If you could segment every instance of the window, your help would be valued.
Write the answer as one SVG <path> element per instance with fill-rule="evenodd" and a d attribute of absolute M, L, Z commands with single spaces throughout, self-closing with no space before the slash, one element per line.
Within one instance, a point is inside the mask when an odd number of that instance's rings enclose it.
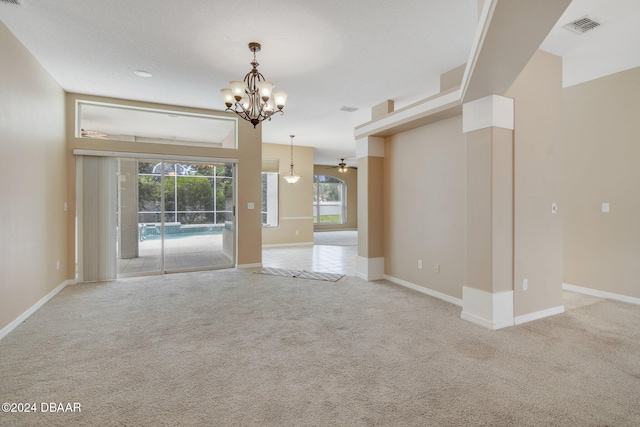
<path fill-rule="evenodd" d="M 139 223 L 160 223 L 163 211 L 165 216 L 165 222 L 193 225 L 201 224 L 212 225 L 224 224 L 231 219 L 233 212 L 233 173 L 231 164 L 177 163 L 166 161 L 147 161 L 141 160 L 138 164 L 138 189 Z M 164 188 L 164 210 L 161 207 L 161 193 Z M 160 178 L 164 175 L 164 187 Z"/>
<path fill-rule="evenodd" d="M 346 183 L 339 179 L 331 176 L 323 175 L 314 175 L 314 202 L 313 211 L 315 224 L 342 224 L 346 223 Z"/>
<path fill-rule="evenodd" d="M 201 114 L 189 113 L 181 111 L 162 110 L 86 101 L 77 101 L 76 107 L 77 121 L 76 138 L 103 139 L 134 142 L 181 145 L 215 147 L 233 149 L 237 148 L 237 118 Z"/>
<path fill-rule="evenodd" d="M 279 163 L 278 159 L 263 159 L 262 164 L 262 201 L 261 205 L 262 221 L 263 227 L 277 227 L 279 216 L 278 211 L 279 197 L 278 176 Z"/>

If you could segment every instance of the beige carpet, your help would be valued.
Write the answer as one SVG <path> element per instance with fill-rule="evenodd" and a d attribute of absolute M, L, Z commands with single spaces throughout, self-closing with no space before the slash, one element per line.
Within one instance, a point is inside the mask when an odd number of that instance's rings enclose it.
<path fill-rule="evenodd" d="M 248 272 L 229 270 L 126 279 L 104 284 L 78 285 L 67 288 L 0 342 L 0 399 L 4 402 L 80 402 L 82 413 L 0 413 L 1 426 L 381 426 L 638 426 L 640 419 L 640 307 L 606 300 L 579 306 L 565 314 L 496 332 L 489 331 L 459 319 L 460 308 L 396 285 L 380 282 L 369 283 L 348 275 L 337 283 L 254 274 Z"/>

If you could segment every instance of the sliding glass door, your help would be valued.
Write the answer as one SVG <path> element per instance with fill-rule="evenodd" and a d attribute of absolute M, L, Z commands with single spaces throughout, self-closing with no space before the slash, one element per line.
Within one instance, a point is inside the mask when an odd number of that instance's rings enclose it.
<path fill-rule="evenodd" d="M 165 161 L 164 166 L 164 271 L 173 271 L 198 268 L 225 266 L 233 266 L 232 247 L 225 253 L 223 233 L 232 231 L 233 217 L 233 165 L 217 164 L 193 163 L 188 164 Z"/>
<path fill-rule="evenodd" d="M 122 276 L 204 269 L 233 267 L 235 263 L 234 200 L 234 163 L 195 162 L 166 159 L 120 159 L 119 199 L 118 260 L 118 276 Z"/>

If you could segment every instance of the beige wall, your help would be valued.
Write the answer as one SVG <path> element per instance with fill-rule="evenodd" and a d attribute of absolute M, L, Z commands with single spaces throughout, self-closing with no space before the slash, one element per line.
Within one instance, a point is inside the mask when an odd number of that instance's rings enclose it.
<path fill-rule="evenodd" d="M 64 92 L 18 40 L 0 22 L 0 146 L 0 157 L 3 163 L 3 183 L 0 190 L 0 331 L 67 279 L 67 217 L 73 217 L 72 210 L 64 212 L 64 204 L 67 200 L 66 185 L 64 115 Z"/>
<path fill-rule="evenodd" d="M 278 159 L 280 172 L 279 183 L 279 226 L 262 228 L 262 245 L 271 245 L 298 244 L 304 243 L 313 244 L 313 233 L 313 151 L 313 147 L 294 146 L 293 154 L 294 160 L 294 169 L 301 177 L 295 184 L 288 184 L 282 177 L 289 169 L 291 161 L 291 145 L 263 143 L 262 156 L 266 159 Z"/>
<path fill-rule="evenodd" d="M 640 68 L 636 68 L 567 88 L 563 90 L 564 144 L 565 203 L 561 208 L 564 212 L 564 283 L 640 298 L 640 145 L 638 137 L 638 119 L 640 115 Z M 610 213 L 603 213 L 601 209 L 602 203 L 610 203 Z"/>
<path fill-rule="evenodd" d="M 506 94 L 515 99 L 514 166 L 514 315 L 519 316 L 563 305 L 562 296 L 562 196 L 563 176 L 561 123 L 562 71 L 562 58 L 539 50 L 532 58 Z M 551 206 L 555 202 L 560 208 L 557 214 L 551 214 Z M 522 291 L 522 280 L 528 278 L 528 291 Z"/>
<path fill-rule="evenodd" d="M 383 157 L 369 156 L 357 159 L 359 177 L 358 184 L 358 202 L 359 206 L 358 217 L 358 257 L 367 258 L 383 258 L 385 250 L 384 225 L 384 189 L 384 169 L 385 162 Z"/>
<path fill-rule="evenodd" d="M 513 134 L 511 130 L 492 126 L 466 133 L 466 272 L 465 285 L 469 287 L 489 293 L 510 292 L 513 288 Z"/>
<path fill-rule="evenodd" d="M 513 182 L 504 183 L 513 186 L 513 253 L 494 252 L 494 260 L 481 262 L 487 271 L 474 276 L 485 277 L 484 283 L 469 284 L 488 292 L 499 292 L 514 289 L 514 315 L 519 316 L 562 305 L 562 213 L 551 214 L 551 203 L 562 205 L 561 95 L 561 58 L 539 51 L 532 59 L 505 96 L 515 98 L 515 132 L 499 129 L 478 131 L 479 138 L 488 132 L 491 140 L 513 145 Z M 462 298 L 462 287 L 465 283 L 465 269 L 482 260 L 465 259 L 465 238 L 465 206 L 474 199 L 465 200 L 465 179 L 470 166 L 465 164 L 465 137 L 462 133 L 461 117 L 459 116 L 386 138 L 385 150 L 384 189 L 384 222 L 385 274 L 458 298 Z M 498 218 L 497 223 L 485 226 L 487 232 L 506 223 Z M 522 291 L 522 281 L 528 278 L 528 291 Z M 434 273 L 434 264 L 440 264 L 440 274 Z M 416 268 L 419 259 L 423 259 L 423 270 Z M 489 245 L 484 253 L 489 254 L 492 241 L 484 239 Z M 480 160 L 477 156 L 469 155 L 470 161 Z M 499 283 L 490 278 L 500 274 Z"/>
<path fill-rule="evenodd" d="M 384 205 L 384 244 L 385 274 L 415 284 L 458 298 L 462 298 L 462 287 L 465 282 L 465 138 L 462 132 L 462 120 L 460 115 L 446 120 L 398 134 L 385 139 L 384 177 L 383 191 Z M 440 274 L 434 273 L 434 264 L 440 264 Z M 423 260 L 423 269 L 418 269 L 418 260 Z"/>
<path fill-rule="evenodd" d="M 225 158 L 238 158 L 237 187 L 238 195 L 236 204 L 238 241 L 237 255 L 237 265 L 261 264 L 261 242 L 262 238 L 260 209 L 261 201 L 261 127 L 254 129 L 250 123 L 243 120 L 238 120 L 238 150 L 230 149 L 186 146 L 120 141 L 95 140 L 74 137 L 75 117 L 75 103 L 77 99 L 172 110 L 217 115 L 226 115 L 223 112 L 122 100 L 109 98 L 74 94 L 67 94 L 66 105 L 67 146 L 66 159 L 68 172 L 67 189 L 69 196 L 70 212 L 75 212 L 75 188 L 76 182 L 74 149 L 85 149 L 154 154 Z M 68 216 L 68 260 L 69 278 L 73 278 L 75 256 L 75 232 L 73 215 Z M 248 209 L 248 203 L 254 203 L 254 209 Z"/>
<path fill-rule="evenodd" d="M 357 180 L 357 168 L 349 168 L 346 173 L 338 173 L 335 168 L 323 165 L 314 165 L 314 174 L 332 176 L 344 181 L 347 187 L 347 216 L 346 214 L 347 220 L 345 224 L 314 224 L 314 230 L 317 231 L 336 230 L 357 229 L 358 225 Z"/>

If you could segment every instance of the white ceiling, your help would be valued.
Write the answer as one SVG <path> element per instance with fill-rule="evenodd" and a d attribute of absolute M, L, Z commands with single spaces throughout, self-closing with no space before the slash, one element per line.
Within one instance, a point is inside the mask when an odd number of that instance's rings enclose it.
<path fill-rule="evenodd" d="M 540 47 L 544 50 L 563 57 L 563 85 L 567 87 L 624 70 L 640 66 L 640 28 L 637 23 L 640 18 L 640 0 L 574 0 Z M 562 28 L 562 26 L 583 16 L 587 16 L 601 23 L 599 27 L 581 35 L 576 34 Z"/>
<path fill-rule="evenodd" d="M 353 158 L 355 154 L 354 127 L 370 120 L 370 107 L 388 99 L 395 100 L 396 108 L 438 92 L 439 74 L 466 62 L 476 29 L 478 0 L 401 0 L 394 2 L 383 0 L 283 0 L 234 2 L 215 0 L 108 0 L 19 0 L 20 7 L 0 1 L 0 19 L 33 54 L 66 91 L 218 110 L 225 109 L 219 90 L 231 80 L 241 80 L 250 69 L 252 55 L 246 45 L 252 41 L 260 42 L 263 50 L 257 54 L 260 71 L 281 90 L 289 93 L 285 114 L 261 125 L 264 142 L 288 144 L 290 134 L 296 134 L 295 145 L 315 146 L 315 163 L 337 164 L 340 158 Z M 546 50 L 564 57 L 565 86 L 640 65 L 640 32 L 634 23 L 640 16 L 640 0 L 574 0 L 542 46 Z M 603 20 L 604 25 L 579 37 L 561 28 L 563 24 L 587 14 Z M 150 79 L 133 75 L 136 70 L 146 70 L 154 75 Z M 355 113 L 340 112 L 341 106 L 358 107 Z"/>

